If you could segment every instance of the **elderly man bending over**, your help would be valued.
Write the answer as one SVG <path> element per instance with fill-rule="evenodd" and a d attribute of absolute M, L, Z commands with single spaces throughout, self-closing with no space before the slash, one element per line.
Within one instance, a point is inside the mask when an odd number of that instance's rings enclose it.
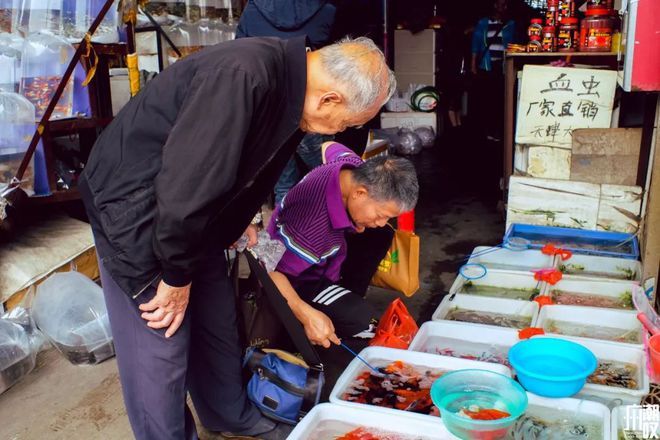
<path fill-rule="evenodd" d="M 362 297 L 341 286 L 340 270 L 346 256 L 346 234 L 361 233 L 367 228 L 383 227 L 391 218 L 414 208 L 418 195 L 418 183 L 414 167 L 411 162 L 403 158 L 383 156 L 363 161 L 346 146 L 328 141 L 323 146 L 324 165 L 312 170 L 300 183 L 293 187 L 277 207 L 269 225 L 269 232 L 272 238 L 281 240 L 287 248 L 271 277 L 304 327 L 307 335 L 313 343 L 329 347 L 331 343 L 339 344 L 338 337 L 358 336 L 371 330 L 371 324 L 377 316 L 369 303 Z M 360 271 L 361 267 L 348 268 Z"/>

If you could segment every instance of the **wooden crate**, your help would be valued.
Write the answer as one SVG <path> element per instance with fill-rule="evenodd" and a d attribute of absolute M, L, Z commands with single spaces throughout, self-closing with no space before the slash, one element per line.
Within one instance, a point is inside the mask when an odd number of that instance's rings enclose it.
<path fill-rule="evenodd" d="M 8 310 L 18 304 L 30 287 L 36 286 L 48 277 L 51 273 L 76 270 L 93 279 L 97 279 L 99 275 L 97 260 L 90 226 L 83 222 L 67 217 L 57 217 L 52 219 L 47 219 L 36 225 L 26 228 L 15 240 L 0 247 L 0 300 Z"/>
<path fill-rule="evenodd" d="M 641 142 L 641 129 L 612 128 L 614 129 L 577 129 L 572 132 L 572 154 L 570 178 L 572 180 L 596 183 L 620 185 L 635 185 L 637 181 L 637 171 Z"/>

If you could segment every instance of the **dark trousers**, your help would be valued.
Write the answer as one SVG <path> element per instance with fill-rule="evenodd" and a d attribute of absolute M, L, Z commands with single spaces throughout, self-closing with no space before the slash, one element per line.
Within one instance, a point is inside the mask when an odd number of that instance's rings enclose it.
<path fill-rule="evenodd" d="M 388 226 L 377 228 L 368 228 L 362 233 L 354 233 L 346 234 L 347 246 L 347 253 L 346 258 L 342 265 L 341 272 L 341 286 L 360 296 L 364 297 L 369 286 L 371 279 L 375 273 L 381 261 L 386 255 L 392 243 L 394 235 L 394 230 Z"/>
<path fill-rule="evenodd" d="M 239 344 L 234 292 L 227 275 L 224 254 L 209 255 L 199 266 L 193 278 L 190 299 L 183 324 L 171 338 L 164 338 L 165 329 L 157 330 L 149 328 L 141 317 L 138 305 L 150 301 L 155 294 L 157 283 L 150 287 L 134 300 L 121 290 L 101 265 L 101 279 L 112 330 L 125 405 L 135 437 L 140 440 L 197 439 L 194 422 L 186 403 L 186 391 L 190 392 L 197 413 L 203 425 L 213 431 L 242 431 L 254 426 L 262 417 L 247 398 L 241 376 L 241 350 Z"/>

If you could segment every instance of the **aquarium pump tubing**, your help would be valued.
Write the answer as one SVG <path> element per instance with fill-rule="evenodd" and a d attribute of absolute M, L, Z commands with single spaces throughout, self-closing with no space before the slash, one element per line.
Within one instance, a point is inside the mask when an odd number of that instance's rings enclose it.
<path fill-rule="evenodd" d="M 93 35 L 101 23 L 109 9 L 113 6 L 114 0 L 106 0 L 102 8 L 99 12 L 86 34 L 81 41 L 66 69 L 39 123 L 21 163 L 15 177 L 12 181 L 9 186 L 14 187 L 18 186 L 23 177 L 26 170 L 45 128 L 45 125 L 49 120 L 77 64 L 91 42 L 87 37 Z"/>

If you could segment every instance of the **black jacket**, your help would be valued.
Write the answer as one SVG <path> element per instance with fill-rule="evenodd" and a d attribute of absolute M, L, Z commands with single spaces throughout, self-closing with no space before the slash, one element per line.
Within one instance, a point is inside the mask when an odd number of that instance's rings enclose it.
<path fill-rule="evenodd" d="M 236 32 L 236 38 L 264 36 L 273 36 L 281 38 L 289 38 L 297 36 L 306 35 L 312 48 L 320 48 L 328 43 L 335 16 L 335 7 L 326 0 L 249 0 L 241 16 Z"/>
<path fill-rule="evenodd" d="M 81 193 L 95 230 L 98 251 L 105 267 L 125 293 L 135 296 L 160 276 L 170 285 L 179 286 L 189 283 L 197 261 L 209 248 L 222 249 L 230 245 L 240 236 L 272 188 L 303 135 L 299 128 L 306 86 L 306 62 L 305 39 L 251 38 L 222 43 L 185 58 L 164 71 L 124 107 L 94 146 L 81 180 Z"/>

